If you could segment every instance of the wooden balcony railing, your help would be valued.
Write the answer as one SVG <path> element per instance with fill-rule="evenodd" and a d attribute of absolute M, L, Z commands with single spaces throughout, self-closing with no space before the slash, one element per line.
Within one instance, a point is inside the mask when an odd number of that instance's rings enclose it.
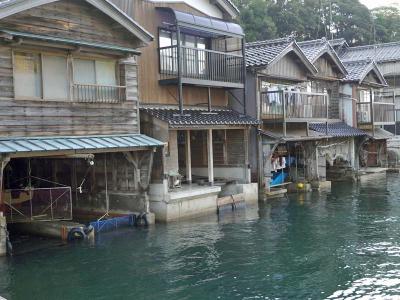
<path fill-rule="evenodd" d="M 181 70 L 181 74 L 182 78 L 187 78 L 195 80 L 199 80 L 213 82 L 222 82 L 240 84 L 244 84 L 244 60 L 243 56 L 234 54 L 204 49 L 193 48 L 182 46 L 180 46 Z M 178 45 L 174 46 L 159 48 L 159 68 L 161 76 L 161 80 L 176 78 L 178 75 Z"/>
<path fill-rule="evenodd" d="M 385 91 L 386 92 L 375 92 L 373 97 L 372 102 L 361 102 L 357 103 L 357 121 L 359 125 L 391 125 L 395 124 L 396 119 L 395 104 L 395 98 L 393 93 Z"/>
<path fill-rule="evenodd" d="M 322 121 L 328 119 L 328 94 L 291 91 L 271 91 L 261 93 L 261 116 L 263 120 L 271 120 L 296 121 L 303 122 L 308 120 L 312 121 L 317 119 Z"/>
<path fill-rule="evenodd" d="M 85 84 L 72 84 L 72 94 L 73 100 L 77 102 L 94 103 L 118 103 L 124 101 L 126 98 L 126 86 L 109 86 L 105 85 Z"/>

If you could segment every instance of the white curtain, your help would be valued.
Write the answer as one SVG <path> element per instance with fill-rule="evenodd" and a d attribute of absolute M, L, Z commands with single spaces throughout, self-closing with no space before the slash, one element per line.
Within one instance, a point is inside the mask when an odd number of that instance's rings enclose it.
<path fill-rule="evenodd" d="M 15 64 L 14 68 L 14 76 L 15 96 L 17 97 L 42 98 L 42 79 L 40 59 L 40 55 L 32 53 L 27 53 L 16 52 L 14 55 L 14 60 Z"/>
<path fill-rule="evenodd" d="M 42 59 L 43 61 L 42 69 L 43 75 L 43 89 L 44 99 L 61 99 L 65 100 L 68 99 L 69 90 L 68 83 L 67 58 L 62 56 L 53 56 L 43 55 Z"/>

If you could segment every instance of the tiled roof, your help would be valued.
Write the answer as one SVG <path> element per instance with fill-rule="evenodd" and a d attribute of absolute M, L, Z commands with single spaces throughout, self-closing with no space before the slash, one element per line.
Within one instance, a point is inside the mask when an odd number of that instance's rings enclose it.
<path fill-rule="evenodd" d="M 360 129 L 352 127 L 343 122 L 336 122 L 334 123 L 328 123 L 328 135 L 334 137 L 345 137 L 364 136 L 368 135 L 368 134 Z M 316 131 L 322 133 L 326 133 L 326 123 L 310 123 L 309 126 L 310 130 Z"/>
<path fill-rule="evenodd" d="M 265 66 L 269 64 L 278 56 L 288 47 L 294 42 L 291 38 L 281 38 L 281 39 L 262 41 L 250 43 L 246 43 L 246 67 L 252 67 Z"/>
<path fill-rule="evenodd" d="M 322 37 L 322 39 L 313 40 L 300 42 L 298 43 L 301 48 L 306 55 L 309 60 L 313 62 L 314 60 L 318 58 L 321 53 L 326 50 L 329 46 L 326 39 Z"/>
<path fill-rule="evenodd" d="M 345 39 L 343 38 L 337 38 L 339 39 L 335 39 L 329 40 L 330 45 L 333 47 L 341 46 L 343 45 L 347 45 L 347 43 Z"/>
<path fill-rule="evenodd" d="M 380 62 L 395 60 L 400 60 L 400 42 L 391 42 L 393 43 L 388 43 L 372 45 L 354 47 L 350 47 L 345 50 L 341 55 L 341 59 L 344 61 L 354 61 L 359 60 L 372 59 L 379 63 Z"/>
<path fill-rule="evenodd" d="M 207 109 L 199 108 L 185 108 L 183 116 L 179 114 L 179 109 L 175 107 L 146 107 L 141 107 L 141 112 L 147 113 L 153 117 L 168 123 L 170 127 L 174 128 L 187 127 L 221 126 L 253 125 L 258 125 L 259 121 L 256 119 L 239 113 L 229 109 L 222 109 L 220 108 L 214 109 L 209 113 Z"/>
<path fill-rule="evenodd" d="M 365 77 L 370 71 L 375 69 L 375 71 L 380 80 L 382 85 L 386 85 L 387 84 L 382 74 L 377 66 L 374 61 L 370 60 L 361 60 L 359 61 L 352 61 L 344 62 L 344 67 L 345 65 L 347 72 L 348 70 L 348 74 L 344 79 L 344 81 L 355 81 L 359 82 L 363 81 Z"/>
<path fill-rule="evenodd" d="M 298 44 L 309 60 L 313 63 L 322 55 L 325 53 L 328 53 L 339 69 L 343 74 L 348 74 L 341 60 L 329 42 L 324 38 L 320 39 L 300 42 Z"/>

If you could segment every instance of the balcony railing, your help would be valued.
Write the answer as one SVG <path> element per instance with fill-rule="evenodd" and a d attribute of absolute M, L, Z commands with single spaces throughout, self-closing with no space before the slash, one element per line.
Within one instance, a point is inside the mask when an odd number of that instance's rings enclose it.
<path fill-rule="evenodd" d="M 328 119 L 328 94 L 288 91 L 271 91 L 261 93 L 261 116 L 263 120 L 272 120 L 295 121 L 303 122 L 309 120 L 324 120 Z"/>
<path fill-rule="evenodd" d="M 391 125 L 395 123 L 396 119 L 395 104 L 394 100 L 395 100 L 393 92 L 374 92 L 373 102 L 361 102 L 357 103 L 357 120 L 359 125 Z"/>
<path fill-rule="evenodd" d="M 117 103 L 121 102 L 126 99 L 126 86 L 109 86 L 105 85 L 85 84 L 72 84 L 72 94 L 73 100 L 77 102 L 94 103 Z"/>
<path fill-rule="evenodd" d="M 243 56 L 239 55 L 216 51 L 205 49 L 192 48 L 183 46 L 180 46 L 181 68 L 181 74 L 182 78 L 187 79 L 215 82 L 239 84 L 244 84 L 244 60 Z M 162 80 L 177 78 L 178 74 L 178 45 L 174 46 L 159 48 L 159 67 Z"/>

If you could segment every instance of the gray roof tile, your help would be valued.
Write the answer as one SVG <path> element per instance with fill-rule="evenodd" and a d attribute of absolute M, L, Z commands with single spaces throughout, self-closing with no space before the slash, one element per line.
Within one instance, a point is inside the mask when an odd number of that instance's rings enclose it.
<path fill-rule="evenodd" d="M 360 129 L 352 127 L 343 122 L 336 122 L 334 123 L 328 123 L 328 135 L 334 137 L 345 137 L 364 136 L 368 135 L 367 133 Z M 311 123 L 310 125 L 309 123 L 309 128 L 314 131 L 326 134 L 326 123 Z"/>
<path fill-rule="evenodd" d="M 400 60 L 400 42 L 391 42 L 393 43 L 388 43 L 372 45 L 354 47 L 350 47 L 345 50 L 341 55 L 341 59 L 344 61 L 353 61 L 360 60 L 371 59 L 377 62 L 382 62 L 394 60 Z"/>
<path fill-rule="evenodd" d="M 246 67 L 253 67 L 266 66 L 269 64 L 288 47 L 293 43 L 293 39 L 289 37 L 288 38 L 284 38 L 272 40 L 262 41 L 250 43 L 246 43 Z"/>
<path fill-rule="evenodd" d="M 229 109 L 213 109 L 212 112 L 208 112 L 207 109 L 197 108 L 184 109 L 184 115 L 179 115 L 179 109 L 175 107 L 142 107 L 140 112 L 144 112 L 155 118 L 168 123 L 170 127 L 175 128 L 194 127 L 213 126 L 217 125 L 222 126 L 252 125 L 258 125 L 259 121 L 256 119 L 239 113 Z"/>

